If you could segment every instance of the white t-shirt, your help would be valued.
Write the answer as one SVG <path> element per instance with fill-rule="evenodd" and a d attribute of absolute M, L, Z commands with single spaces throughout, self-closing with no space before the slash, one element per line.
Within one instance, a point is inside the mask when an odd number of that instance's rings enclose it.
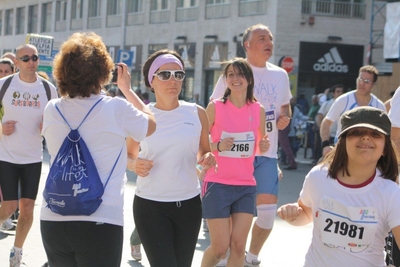
<path fill-rule="evenodd" d="M 36 81 L 32 83 L 28 83 L 21 80 L 18 73 L 12 79 L 10 84 L 4 96 L 2 101 L 4 108 L 4 115 L 2 119 L 2 123 L 12 120 L 18 121 L 15 125 L 15 130 L 10 136 L 1 135 L 0 142 L 0 160 L 17 164 L 25 164 L 42 162 L 42 137 L 40 131 L 40 125 L 42 121 L 43 112 L 48 101 L 45 88 L 41 80 L 38 75 Z M 55 87 L 48 81 L 52 98 L 57 98 L 57 93 Z M 0 89 L 5 81 L 9 77 L 5 77 L 0 80 Z"/>
<path fill-rule="evenodd" d="M 392 123 L 392 127 L 400 128 L 400 86 L 396 91 L 391 100 L 391 108 L 388 114 L 389 117 Z"/>
<path fill-rule="evenodd" d="M 172 202 L 190 199 L 200 194 L 200 187 L 196 171 L 197 154 L 199 150 L 200 139 L 202 127 L 198 114 L 197 105 L 194 103 L 190 103 L 183 101 L 179 101 L 180 105 L 176 109 L 167 111 L 156 108 L 153 103 L 149 103 L 149 108 L 153 113 L 157 122 L 157 129 L 151 136 L 147 137 L 140 143 L 141 147 L 139 157 L 144 159 L 153 160 L 153 165 L 147 177 L 138 176 L 137 181 L 136 196 L 150 200 L 164 202 Z"/>
<path fill-rule="evenodd" d="M 323 103 L 318 112 L 318 114 L 322 114 L 323 118 L 326 116 L 335 100 L 333 99 L 331 99 Z M 337 121 L 333 122 L 330 128 L 330 137 L 334 137 L 336 136 L 337 128 Z"/>
<path fill-rule="evenodd" d="M 352 109 L 359 106 L 358 105 L 355 95 L 355 89 L 342 95 L 337 98 L 334 102 L 329 110 L 328 114 L 326 116 L 327 119 L 333 122 L 337 121 L 337 129 L 335 137 L 337 138 L 341 130 L 341 126 L 340 117 L 344 112 Z M 368 106 L 374 107 L 386 111 L 386 109 L 383 102 L 376 97 L 375 95 L 371 94 L 371 100 Z"/>
<path fill-rule="evenodd" d="M 55 157 L 62 143 L 70 130 L 56 109 L 55 103 L 73 129 L 77 127 L 84 117 L 99 98 L 104 99 L 95 107 L 79 129 L 79 133 L 87 145 L 95 163 L 101 179 L 104 185 L 108 178 L 111 170 L 120 152 L 121 155 L 110 178 L 105 190 L 103 197 L 103 201 L 97 210 L 91 216 L 63 216 L 53 212 L 48 207 L 47 209 L 45 200 L 42 206 L 40 219 L 50 221 L 91 221 L 108 223 L 123 226 L 124 186 L 126 182 L 126 178 L 127 152 L 125 142 L 125 138 L 130 136 L 137 141 L 141 141 L 146 136 L 148 127 L 148 116 L 135 108 L 132 104 L 121 98 L 115 98 L 99 95 L 92 95 L 88 98 L 63 98 L 51 101 L 45 110 L 43 128 L 42 132 L 46 140 L 50 156 L 50 165 Z"/>
<path fill-rule="evenodd" d="M 385 238 L 391 229 L 400 225 L 400 190 L 397 184 L 390 180 L 382 178 L 380 171 L 376 169 L 376 175 L 372 182 L 361 188 L 349 188 L 342 185 L 335 179 L 328 177 L 327 166 L 317 165 L 307 175 L 300 193 L 300 199 L 304 205 L 312 209 L 313 221 L 313 234 L 311 244 L 307 253 L 304 266 L 311 267 L 361 266 L 368 267 L 384 266 L 384 254 Z"/>
<path fill-rule="evenodd" d="M 289 103 L 292 96 L 290 90 L 290 86 L 287 72 L 281 68 L 271 63 L 267 62 L 265 68 L 259 68 L 251 65 L 254 76 L 254 95 L 256 98 L 262 105 L 265 109 L 266 115 L 266 135 L 267 133 L 270 141 L 270 147 L 268 151 L 262 155 L 271 158 L 277 158 L 278 138 L 278 130 L 276 126 L 277 119 L 279 118 L 281 106 Z M 218 99 L 222 97 L 227 87 L 225 79 L 221 76 L 218 80 L 212 95 L 211 95 L 210 99 Z"/>

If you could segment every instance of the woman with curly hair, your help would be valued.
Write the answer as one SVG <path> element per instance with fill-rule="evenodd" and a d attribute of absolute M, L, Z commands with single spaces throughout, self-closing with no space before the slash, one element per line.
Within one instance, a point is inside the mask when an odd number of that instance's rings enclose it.
<path fill-rule="evenodd" d="M 150 111 L 131 89 L 130 82 L 131 78 L 126 65 L 122 63 L 118 63 L 118 86 L 124 94 L 127 100 L 120 98 L 112 98 L 101 94 L 102 87 L 110 82 L 114 65 L 100 36 L 93 33 L 75 33 L 63 44 L 54 61 L 54 77 L 57 83 L 61 98 L 51 101 L 47 106 L 44 112 L 42 135 L 46 138 L 51 164 L 70 130 L 55 107 L 60 110 L 72 129 L 76 129 L 83 118 L 94 105 L 98 102 L 79 129 L 80 135 L 84 139 L 96 166 L 103 184 L 109 178 L 102 197 L 103 201 L 97 210 L 90 215 L 65 216 L 52 212 L 44 201 L 41 211 L 41 235 L 50 266 L 64 267 L 85 266 L 96 266 L 119 267 L 121 261 L 123 238 L 123 188 L 126 180 L 125 173 L 127 162 L 126 157 L 121 157 L 117 160 L 118 156 L 126 154 L 125 138 L 129 137 L 139 141 L 152 134 L 155 130 L 155 119 Z M 114 170 L 110 171 L 116 163 Z"/>

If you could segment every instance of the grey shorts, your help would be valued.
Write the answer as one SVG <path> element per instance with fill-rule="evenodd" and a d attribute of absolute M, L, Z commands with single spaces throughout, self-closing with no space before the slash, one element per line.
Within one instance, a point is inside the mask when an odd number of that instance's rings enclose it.
<path fill-rule="evenodd" d="M 203 192 L 204 192 L 202 200 L 203 218 L 209 219 L 218 218 L 228 218 L 234 213 L 245 213 L 254 214 L 255 201 L 256 195 L 256 186 L 244 186 L 228 185 L 212 182 L 207 182 L 203 184 Z"/>

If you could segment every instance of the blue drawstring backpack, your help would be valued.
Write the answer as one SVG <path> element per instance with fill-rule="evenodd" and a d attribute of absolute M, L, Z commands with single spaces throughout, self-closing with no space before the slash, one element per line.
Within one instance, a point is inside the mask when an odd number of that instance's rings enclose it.
<path fill-rule="evenodd" d="M 47 207 L 56 213 L 63 215 L 90 215 L 96 211 L 102 202 L 102 195 L 121 154 L 122 148 L 118 157 L 104 186 L 103 185 L 90 152 L 78 131 L 79 128 L 94 108 L 102 99 L 99 99 L 92 107 L 76 129 L 73 130 L 57 106 L 55 107 L 70 129 L 70 132 L 64 140 L 50 168 L 43 194 L 44 199 L 47 203 Z"/>

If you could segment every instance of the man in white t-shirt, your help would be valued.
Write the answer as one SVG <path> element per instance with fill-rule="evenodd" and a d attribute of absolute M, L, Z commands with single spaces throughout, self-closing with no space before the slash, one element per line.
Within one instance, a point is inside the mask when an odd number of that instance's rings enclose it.
<path fill-rule="evenodd" d="M 322 142 L 323 156 L 333 149 L 332 148 L 329 143 L 330 131 L 333 122 L 338 121 L 336 139 L 341 130 L 340 117 L 345 111 L 353 109 L 354 107 L 363 106 L 370 106 L 385 110 L 385 107 L 382 101 L 372 94 L 373 88 L 378 78 L 378 71 L 373 65 L 366 65 L 360 68 L 358 78 L 356 79 L 357 89 L 346 93 L 337 98 L 331 107 L 328 113 L 321 123 L 320 134 Z"/>
<path fill-rule="evenodd" d="M 254 173 L 257 183 L 257 196 L 256 203 L 258 216 L 253 226 L 251 243 L 245 261 L 245 266 L 258 266 L 260 263 L 258 256 L 272 229 L 277 209 L 278 177 L 277 157 L 278 137 L 278 130 L 284 129 L 290 122 L 291 113 L 290 106 L 291 93 L 288 76 L 285 70 L 273 64 L 268 62 L 273 52 L 273 37 L 271 32 L 267 26 L 260 24 L 251 26 L 245 30 L 242 40 L 242 44 L 247 56 L 247 60 L 250 64 L 252 68 L 254 77 L 254 95 L 258 101 L 262 104 L 265 109 L 266 115 L 266 132 L 270 141 L 270 148 L 265 154 L 256 156 L 254 163 L 255 168 Z M 217 99 L 222 98 L 227 87 L 224 79 L 220 77 L 210 98 L 211 99 Z"/>
<path fill-rule="evenodd" d="M 37 70 L 39 62 L 38 52 L 35 46 L 28 44 L 23 44 L 16 49 L 16 55 L 15 64 L 19 71 L 12 79 L 2 101 L 4 109 L 4 115 L 2 119 L 2 135 L 0 139 L 0 184 L 3 195 L 3 200 L 0 210 L 0 224 L 12 215 L 19 205 L 20 214 L 17 225 L 14 244 L 10 254 L 10 267 L 16 267 L 25 266 L 22 262 L 22 248 L 33 221 L 33 212 L 39 184 L 42 162 L 42 138 L 41 134 L 43 111 L 48 101 L 48 97 L 43 82 L 37 74 Z M 57 98 L 55 86 L 48 82 L 50 89 L 50 98 Z M 0 79 L 0 89 L 7 78 L 7 77 Z M 21 196 L 18 201 L 18 190 L 19 186 L 21 190 Z"/>
<path fill-rule="evenodd" d="M 321 126 L 322 120 L 323 120 L 329 111 L 331 107 L 334 102 L 339 96 L 343 94 L 344 90 L 344 86 L 342 84 L 338 84 L 333 86 L 331 90 L 333 98 L 323 103 L 318 112 L 316 119 L 316 123 L 319 129 Z M 336 136 L 337 126 L 337 122 L 335 121 L 330 128 L 330 144 L 333 145 L 334 143 L 334 137 Z"/>

